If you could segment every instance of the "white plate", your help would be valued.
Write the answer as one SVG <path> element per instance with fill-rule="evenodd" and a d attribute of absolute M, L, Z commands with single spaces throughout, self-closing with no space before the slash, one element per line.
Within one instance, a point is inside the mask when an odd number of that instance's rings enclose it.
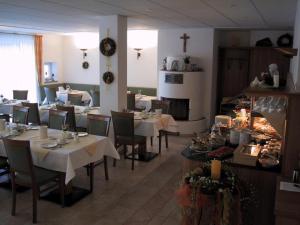
<path fill-rule="evenodd" d="M 29 128 L 27 129 L 32 130 L 39 130 L 39 126 L 29 126 Z"/>
<path fill-rule="evenodd" d="M 88 135 L 88 133 L 86 132 L 78 132 L 78 137 L 83 137 Z"/>
<path fill-rule="evenodd" d="M 58 140 L 58 144 L 63 145 L 70 143 L 70 140 L 66 139 L 61 139 L 63 140 Z"/>
<path fill-rule="evenodd" d="M 58 144 L 57 142 L 49 142 L 41 144 L 41 147 L 49 149 L 52 148 L 56 147 Z"/>

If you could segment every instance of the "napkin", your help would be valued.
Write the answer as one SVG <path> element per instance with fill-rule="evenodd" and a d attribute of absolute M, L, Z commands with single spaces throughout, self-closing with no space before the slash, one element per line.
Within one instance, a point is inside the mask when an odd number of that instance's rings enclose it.
<path fill-rule="evenodd" d="M 86 152 L 90 155 L 88 156 L 92 156 L 95 155 L 97 148 L 97 143 L 94 143 L 90 145 L 85 148 Z"/>

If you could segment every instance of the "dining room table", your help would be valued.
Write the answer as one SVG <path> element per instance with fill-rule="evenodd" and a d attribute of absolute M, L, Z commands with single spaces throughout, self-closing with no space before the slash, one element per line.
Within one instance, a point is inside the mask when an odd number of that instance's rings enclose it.
<path fill-rule="evenodd" d="M 0 104 L 0 114 L 12 114 L 13 112 L 13 108 L 15 105 L 20 106 L 22 105 L 22 102 L 30 102 L 27 100 L 19 100 L 14 99 L 10 100 L 2 101 Z"/>
<path fill-rule="evenodd" d="M 157 96 L 149 96 L 140 94 L 136 94 L 135 97 L 135 107 L 139 109 L 146 109 L 144 110 L 149 111 L 151 108 L 151 102 L 152 100 L 156 100 L 157 98 Z"/>
<path fill-rule="evenodd" d="M 68 94 L 78 94 L 82 95 L 82 102 L 89 102 L 88 106 L 93 106 L 93 100 L 89 92 L 88 91 L 76 90 L 67 89 L 63 90 L 60 90 L 56 91 L 56 95 L 58 100 L 65 103 L 68 99 Z"/>
<path fill-rule="evenodd" d="M 158 136 L 160 130 L 164 130 L 175 133 L 178 132 L 178 124 L 170 114 L 160 114 L 153 112 L 134 112 L 134 118 L 135 134 L 138 135 L 149 137 L 154 137 L 154 138 Z"/>
<path fill-rule="evenodd" d="M 148 138 L 152 138 L 153 141 L 156 142 L 158 138 L 160 130 L 163 130 L 176 133 L 178 132 L 178 125 L 172 116 L 173 115 L 167 114 L 163 114 L 152 112 L 148 112 L 145 111 L 141 112 L 134 112 L 134 129 L 135 135 L 137 135 L 144 136 Z M 139 152 L 138 157 L 137 155 L 137 160 L 148 162 L 155 158 L 155 157 L 159 154 L 155 152 L 146 151 L 142 152 Z"/>
<path fill-rule="evenodd" d="M 17 125 L 12 123 L 10 123 L 7 129 L 0 131 L 0 156 L 6 156 L 6 153 L 2 138 L 10 138 L 16 140 L 26 140 L 30 141 L 30 145 L 33 162 L 34 165 L 43 168 L 59 172 L 65 177 L 65 185 L 71 184 L 73 192 L 67 194 L 66 206 L 71 205 L 93 191 L 93 172 L 90 173 L 90 186 L 89 190 L 73 186 L 71 181 L 76 177 L 76 170 L 87 165 L 91 165 L 96 162 L 103 159 L 104 156 L 108 156 L 116 159 L 120 159 L 119 155 L 111 141 L 108 137 L 92 135 L 84 132 L 78 133 L 78 137 L 73 138 L 74 134 L 70 132 L 66 134 L 72 134 L 66 136 L 65 131 L 51 129 L 47 129 L 47 136 L 41 135 L 40 126 Z M 54 197 L 47 200 L 51 200 L 56 201 L 55 196 L 55 192 L 53 192 L 48 195 Z M 93 165 L 89 168 L 93 170 Z"/>
<path fill-rule="evenodd" d="M 87 114 L 100 114 L 100 107 L 79 106 L 77 106 L 75 105 L 74 107 L 75 115 L 76 126 L 78 127 L 85 128 L 87 127 Z M 42 123 L 47 124 L 49 119 L 49 110 L 52 109 L 56 109 L 56 105 L 55 104 L 51 104 L 49 105 L 43 105 L 39 107 L 39 109 L 40 119 Z"/>

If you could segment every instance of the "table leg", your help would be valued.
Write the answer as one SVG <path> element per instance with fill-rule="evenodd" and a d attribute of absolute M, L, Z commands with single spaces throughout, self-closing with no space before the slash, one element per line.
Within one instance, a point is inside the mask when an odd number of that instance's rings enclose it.
<path fill-rule="evenodd" d="M 107 180 L 109 180 L 108 170 L 107 163 L 107 156 L 104 156 L 104 160 L 103 158 L 104 162 L 104 166 L 105 178 Z"/>
<path fill-rule="evenodd" d="M 65 173 L 61 172 L 59 176 L 59 186 L 60 196 L 61 206 L 64 207 L 65 205 Z"/>
<path fill-rule="evenodd" d="M 89 165 L 90 173 L 90 192 L 93 192 L 94 176 L 94 163 L 90 163 Z"/>

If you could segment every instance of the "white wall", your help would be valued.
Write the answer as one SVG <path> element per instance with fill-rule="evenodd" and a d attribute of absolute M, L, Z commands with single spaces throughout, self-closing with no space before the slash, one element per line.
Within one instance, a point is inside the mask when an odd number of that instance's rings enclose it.
<path fill-rule="evenodd" d="M 148 48 L 144 49 L 140 51 L 141 55 L 141 56 L 138 60 L 137 57 L 137 52 L 131 48 L 127 48 L 127 86 L 134 87 L 144 87 L 157 88 L 157 45 L 156 47 Z"/>
<path fill-rule="evenodd" d="M 199 58 L 199 66 L 204 69 L 205 83 L 205 89 L 203 92 L 205 101 L 203 107 L 203 115 L 208 119 L 212 118 L 215 101 L 212 96 L 213 88 L 213 75 L 214 77 L 213 68 L 214 39 L 214 29 L 208 28 L 201 28 L 199 29 L 173 29 L 159 30 L 158 35 L 158 70 L 160 69 L 163 61 L 164 57 L 169 56 L 177 56 L 184 55 L 183 50 L 183 40 L 179 38 L 185 33 L 191 38 L 187 42 L 187 55 L 194 57 Z"/>
<path fill-rule="evenodd" d="M 46 62 L 56 62 L 57 64 L 57 68 L 58 72 L 57 76 L 58 82 L 64 82 L 64 64 L 65 66 L 63 55 L 63 36 L 57 35 L 53 35 L 45 34 L 47 35 L 43 35 L 43 61 Z"/>
<path fill-rule="evenodd" d="M 75 46 L 74 41 L 74 36 L 63 36 L 63 58 L 64 66 L 63 70 L 64 76 L 64 82 L 72 83 L 91 84 L 99 84 L 100 75 L 99 62 L 99 48 L 87 49 L 87 57 L 83 61 L 83 55 L 82 51 Z M 89 68 L 87 69 L 82 68 L 82 62 L 87 60 L 89 64 Z"/>
<path fill-rule="evenodd" d="M 89 69 L 82 69 L 82 61 L 83 63 L 82 52 L 75 45 L 73 36 L 53 35 L 44 35 L 44 61 L 57 62 L 59 71 L 58 76 L 58 81 L 61 82 L 91 84 L 99 85 L 100 74 L 99 57 L 100 52 L 98 48 L 90 49 L 87 52 L 87 56 L 85 60 L 89 62 Z M 136 52 L 131 48 L 127 48 L 127 86 L 138 87 L 146 87 L 157 88 L 157 45 L 156 47 L 143 49 L 141 52 L 141 57 L 137 61 Z"/>
<path fill-rule="evenodd" d="M 300 73 L 299 69 L 300 59 L 299 55 L 300 47 L 300 1 L 298 1 L 297 4 L 297 8 L 295 20 L 294 29 L 294 34 L 293 47 L 298 49 L 298 54 L 292 58 L 290 67 L 290 71 L 292 75 L 292 79 L 296 89 L 299 90 L 300 90 Z"/>

